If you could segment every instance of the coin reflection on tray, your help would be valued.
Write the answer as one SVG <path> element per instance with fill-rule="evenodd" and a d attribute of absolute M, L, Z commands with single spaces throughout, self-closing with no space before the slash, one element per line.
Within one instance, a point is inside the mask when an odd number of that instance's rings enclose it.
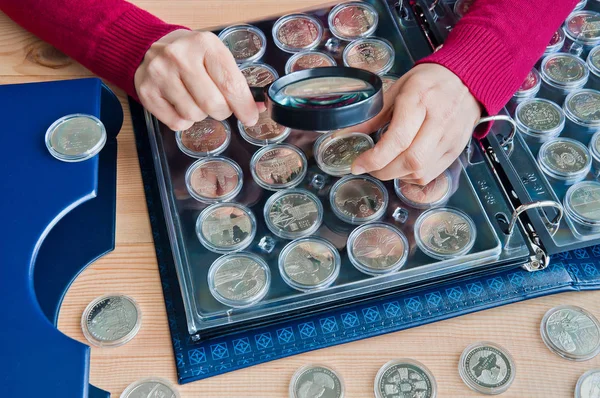
<path fill-rule="evenodd" d="M 541 170 L 547 175 L 557 180 L 561 180 L 567 183 L 573 183 L 582 180 L 587 175 L 591 168 L 591 156 L 586 146 L 575 140 L 567 138 L 557 138 L 543 144 L 538 154 L 538 162 Z"/>
<path fill-rule="evenodd" d="M 227 254 L 219 258 L 211 265 L 208 275 L 208 283 L 210 291 L 215 299 L 224 304 L 233 307 L 248 307 L 263 299 L 268 292 L 271 279 L 269 267 L 261 257 L 251 253 L 241 252 Z"/>
<path fill-rule="evenodd" d="M 274 190 L 293 187 L 299 184 L 303 179 L 306 174 L 307 168 L 307 161 L 305 156 L 302 151 L 298 148 L 288 144 L 276 144 L 263 147 L 254 154 L 251 160 L 251 171 L 255 182 L 260 186 L 266 189 Z"/>
<path fill-rule="evenodd" d="M 198 158 L 213 155 L 217 155 L 223 152 L 229 144 L 231 139 L 231 131 L 228 122 L 224 121 L 218 121 L 211 118 L 207 118 L 202 121 L 194 123 L 189 129 L 176 132 L 176 141 L 181 151 L 192 157 Z"/>
<path fill-rule="evenodd" d="M 449 198 L 452 192 L 452 180 L 449 172 L 446 171 L 424 186 L 410 183 L 396 179 L 394 183 L 396 193 L 401 200 L 412 207 L 420 209 L 425 209 L 438 206 L 446 202 Z"/>
<path fill-rule="evenodd" d="M 281 50 L 292 53 L 300 51 L 312 49 L 318 45 L 323 35 L 323 29 L 322 25 L 318 19 L 309 15 L 303 14 L 292 14 L 280 18 L 275 23 L 272 31 L 274 42 Z"/>
<path fill-rule="evenodd" d="M 186 186 L 190 195 L 199 201 L 206 203 L 211 203 L 230 200 L 236 196 L 241 190 L 243 182 L 243 176 L 241 168 L 232 160 L 224 157 L 214 157 L 201 159 L 192 164 L 187 171 L 185 176 Z"/>
<path fill-rule="evenodd" d="M 330 192 L 330 202 L 332 209 L 336 216 L 342 220 L 351 224 L 360 224 L 378 219 L 382 217 L 386 210 L 388 202 L 388 194 L 384 185 L 379 181 L 369 176 L 348 176 L 341 179 L 335 183 Z"/>
<path fill-rule="evenodd" d="M 589 231 L 596 231 L 600 230 L 600 184 L 596 181 L 583 181 L 572 186 L 565 195 L 564 202 L 564 207 L 566 215 L 579 226 Z"/>
<path fill-rule="evenodd" d="M 448 208 L 435 208 L 426 211 L 420 215 L 415 224 L 414 230 L 416 243 L 422 251 L 430 257 L 442 260 L 462 255 L 468 253 L 474 245 L 476 234 L 476 229 L 475 225 L 469 216 L 460 210 Z"/>
<path fill-rule="evenodd" d="M 233 203 L 221 203 L 211 205 L 202 211 L 197 220 L 196 225 L 196 233 L 201 243 L 209 250 L 219 253 L 223 253 L 245 249 L 252 241 L 256 232 L 256 221 L 252 212 L 244 206 Z"/>
<path fill-rule="evenodd" d="M 279 267 L 280 273 L 284 281 L 290 286 L 296 289 L 303 291 L 327 287 L 335 281 L 339 273 L 340 265 L 340 257 L 338 251 L 331 243 L 324 239 L 310 237 L 297 239 L 285 246 L 279 256 Z"/>
<path fill-rule="evenodd" d="M 350 41 L 356 39 L 372 35 L 375 31 L 378 25 L 378 15 L 374 7 L 367 3 L 359 2 L 349 2 L 340 4 L 334 7 L 329 13 L 328 20 L 330 30 L 333 35 L 342 40 Z"/>
<path fill-rule="evenodd" d="M 295 54 L 286 62 L 285 69 L 286 74 L 307 69 L 311 69 L 321 67 L 329 67 L 337 65 L 335 59 L 326 53 L 315 51 L 306 51 Z"/>
<path fill-rule="evenodd" d="M 266 38 L 263 32 L 255 26 L 249 25 L 238 25 L 224 29 L 218 36 L 232 54 L 237 63 L 243 63 L 255 61 L 261 58 L 265 54 L 267 43 Z"/>
<path fill-rule="evenodd" d="M 347 242 L 348 256 L 355 267 L 361 272 L 372 275 L 377 275 L 392 272 L 401 268 L 406 261 L 408 254 L 408 241 L 402 232 L 392 225 L 383 223 L 369 223 L 356 228 L 350 235 Z"/>
<path fill-rule="evenodd" d="M 276 80 L 279 76 L 277 72 L 274 68 L 269 65 L 262 63 L 251 63 L 247 64 L 240 65 L 240 70 L 246 79 L 249 86 L 254 87 L 263 87 L 271 83 Z"/>
<path fill-rule="evenodd" d="M 358 39 L 348 44 L 343 53 L 343 61 L 346 66 L 367 70 L 380 75 L 385 74 L 391 69 L 394 63 L 394 59 L 395 55 L 394 50 L 390 43 L 386 40 L 378 38 L 365 38 L 363 39 Z"/>
<path fill-rule="evenodd" d="M 371 137 L 362 133 L 348 133 L 343 135 L 337 136 L 333 133 L 329 133 L 323 140 L 317 149 L 316 158 L 318 164 L 321 169 L 328 174 L 335 176 L 341 176 L 351 173 L 351 166 L 353 162 L 359 155 L 373 147 L 374 143 Z"/>
<path fill-rule="evenodd" d="M 317 197 L 308 191 L 300 189 L 287 189 L 279 192 L 271 196 L 264 206 L 264 217 L 268 228 L 276 235 L 285 239 L 293 239 L 309 235 L 315 232 L 321 224 L 323 216 L 323 209 L 321 203 Z"/>
<path fill-rule="evenodd" d="M 284 141 L 289 136 L 291 129 L 277 123 L 270 118 L 268 112 L 266 111 L 259 114 L 259 119 L 255 126 L 249 127 L 244 126 L 238 119 L 238 128 L 241 136 L 248 142 L 254 145 L 261 146 L 272 144 Z"/>
<path fill-rule="evenodd" d="M 341 376 L 331 368 L 321 365 L 306 365 L 296 371 L 291 380 L 289 387 L 289 398 L 344 398 L 345 392 L 343 380 Z"/>

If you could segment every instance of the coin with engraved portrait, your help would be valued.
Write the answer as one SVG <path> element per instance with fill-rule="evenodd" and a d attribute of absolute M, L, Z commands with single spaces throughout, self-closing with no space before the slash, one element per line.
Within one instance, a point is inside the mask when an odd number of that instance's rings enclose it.
<path fill-rule="evenodd" d="M 196 233 L 201 243 L 208 249 L 217 253 L 223 253 L 241 250 L 250 245 L 256 233 L 256 222 L 253 213 L 246 207 L 242 205 L 234 203 L 218 203 L 210 206 L 203 210 L 197 219 L 196 226 Z"/>
<path fill-rule="evenodd" d="M 276 80 L 279 76 L 277 72 L 274 68 L 269 65 L 262 63 L 246 63 L 248 64 L 243 64 L 239 67 L 249 86 L 252 87 L 262 87 L 266 86 Z"/>
<path fill-rule="evenodd" d="M 341 376 L 331 368 L 321 365 L 306 365 L 296 371 L 292 378 L 289 388 L 289 398 L 344 398 L 344 385 Z"/>
<path fill-rule="evenodd" d="M 171 383 L 163 379 L 155 377 L 145 378 L 137 381 L 131 384 L 124 390 L 120 396 L 120 398 L 180 398 L 180 394 Z"/>
<path fill-rule="evenodd" d="M 492 395 L 500 394 L 508 389 L 513 382 L 515 377 L 516 367 L 511 355 L 507 350 L 496 344 L 489 342 L 477 342 L 467 347 L 463 352 L 459 361 L 459 374 L 467 386 L 474 390 L 483 394 Z"/>
<path fill-rule="evenodd" d="M 303 70 L 324 67 L 329 67 L 336 66 L 336 62 L 334 58 L 325 53 L 317 51 L 304 51 L 295 54 L 288 59 L 285 66 L 285 70 L 286 74 Z"/>
<path fill-rule="evenodd" d="M 283 280 L 290 286 L 296 289 L 303 291 L 326 287 L 332 284 L 336 279 L 339 273 L 340 265 L 340 256 L 336 248 L 328 241 L 322 238 L 306 237 L 297 239 L 286 245 L 279 255 L 279 269 Z"/>
<path fill-rule="evenodd" d="M 596 44 L 600 39 L 600 13 L 592 11 L 579 11 L 571 14 L 565 22 L 565 34 L 572 40 L 578 42 L 582 42 L 586 44 Z"/>
<path fill-rule="evenodd" d="M 191 127 L 185 130 L 176 132 L 176 141 L 181 151 L 192 157 L 198 158 L 213 155 L 217 155 L 223 152 L 229 145 L 231 138 L 231 132 L 230 127 L 227 121 L 218 121 L 211 118 L 207 118 L 199 122 L 194 123 Z"/>
<path fill-rule="evenodd" d="M 323 211 L 322 204 L 316 196 L 308 191 L 300 189 L 288 189 L 276 193 L 269 198 L 266 203 L 264 209 L 264 217 L 268 228 L 276 235 L 285 239 L 293 239 L 313 234 L 320 227 L 323 216 Z"/>
<path fill-rule="evenodd" d="M 106 295 L 93 300 L 86 308 L 83 313 L 81 323 L 83 333 L 87 340 L 94 345 L 104 347 L 113 347 L 122 345 L 128 342 L 136 335 L 139 330 L 141 322 L 141 312 L 137 304 L 132 298 L 122 295 Z"/>
<path fill-rule="evenodd" d="M 583 361 L 588 360 L 596 356 L 600 351 L 600 324 L 594 315 L 582 308 L 576 306 L 565 305 L 551 308 L 543 317 L 540 328 L 543 341 L 549 349 L 558 355 L 566 359 L 577 361 Z"/>
<path fill-rule="evenodd" d="M 46 146 L 51 155 L 57 159 L 66 162 L 78 162 L 86 160 L 94 156 L 100 152 L 106 143 L 107 135 L 105 127 L 99 119 L 91 115 L 81 114 L 73 114 L 62 117 L 54 122 L 46 131 L 45 140 Z"/>
<path fill-rule="evenodd" d="M 458 256 L 468 253 L 474 245 L 476 236 L 476 228 L 474 223 L 470 217 L 462 211 L 450 208 L 435 208 L 422 213 L 416 221 L 414 229 L 416 243 L 423 252 L 429 256 L 441 260 Z"/>
<path fill-rule="evenodd" d="M 316 159 L 319 166 L 325 173 L 335 176 L 342 176 L 350 173 L 353 161 L 361 154 L 374 147 L 374 143 L 371 137 L 366 134 L 360 133 L 348 133 L 338 136 L 332 135 L 329 139 L 325 140 L 316 153 Z"/>
<path fill-rule="evenodd" d="M 564 127 L 565 119 L 562 109 L 555 103 L 545 99 L 538 98 L 534 98 L 520 103 L 515 112 L 515 121 L 520 132 L 529 135 L 543 136 L 548 138 L 558 136 Z"/>
<path fill-rule="evenodd" d="M 547 56 L 542 62 L 541 71 L 542 80 L 554 87 L 561 87 L 578 88 L 583 86 L 587 81 L 589 75 L 589 71 L 584 61 L 575 55 L 563 53 L 558 53 Z"/>
<path fill-rule="evenodd" d="M 275 190 L 294 187 L 302 182 L 307 171 L 307 159 L 303 152 L 297 147 L 287 144 L 274 144 L 263 147 L 254 154 L 251 160 L 251 171 L 254 181 L 260 186 L 269 190 Z"/>
<path fill-rule="evenodd" d="M 598 369 L 592 369 L 584 373 L 578 380 L 575 393 L 575 398 L 600 398 L 600 368 Z"/>
<path fill-rule="evenodd" d="M 565 114 L 570 120 L 579 125 L 590 127 L 596 127 L 600 126 L 600 92 L 592 89 L 582 89 L 573 92 L 566 97 L 563 107 Z"/>
<path fill-rule="evenodd" d="M 211 266 L 208 273 L 208 285 L 211 293 L 216 300 L 228 306 L 232 307 L 241 308 L 250 306 L 263 299 L 268 292 L 271 279 L 269 267 L 261 257 L 255 254 L 246 252 L 237 252 L 227 254 L 217 259 Z"/>
<path fill-rule="evenodd" d="M 378 27 L 378 14 L 374 7 L 367 3 L 361 2 L 346 2 L 338 5 L 331 10 L 328 17 L 328 22 L 331 33 L 340 40 L 351 41 L 362 37 L 366 37 L 372 35 Z"/>
<path fill-rule="evenodd" d="M 186 186 L 188 191 L 192 197 L 199 201 L 206 203 L 211 203 L 223 201 L 227 201 L 235 197 L 241 190 L 243 182 L 243 176 L 241 168 L 235 162 L 230 159 L 222 157 L 215 157 L 213 158 L 203 158 L 193 163 L 188 169 L 185 176 Z"/>
<path fill-rule="evenodd" d="M 361 272 L 371 275 L 376 275 L 393 272 L 399 269 L 405 264 L 408 254 L 409 247 L 407 238 L 400 230 L 389 224 L 376 222 L 365 224 L 357 228 L 349 235 L 347 243 L 348 255 L 353 265 Z"/>
<path fill-rule="evenodd" d="M 346 176 L 335 183 L 331 189 L 330 194 L 330 205 L 335 215 L 342 220 L 351 224 L 360 224 L 378 219 L 382 217 L 386 210 L 388 202 L 388 192 L 384 185 L 379 181 L 369 176 Z"/>
<path fill-rule="evenodd" d="M 415 360 L 409 359 L 399 359 L 390 361 L 381 367 L 376 376 L 374 390 L 376 398 L 435 398 L 437 395 L 437 385 L 434 377 L 430 371 L 421 363 Z"/>
<path fill-rule="evenodd" d="M 251 144 L 261 146 L 282 142 L 289 136 L 291 129 L 277 123 L 270 118 L 268 112 L 266 111 L 259 114 L 259 118 L 257 122 L 254 126 L 250 127 L 244 126 L 238 119 L 238 129 L 242 137 Z"/>
<path fill-rule="evenodd" d="M 393 66 L 395 54 L 394 50 L 390 43 L 383 39 L 375 38 L 366 38 L 354 40 L 344 48 L 343 57 L 344 65 L 355 68 L 364 69 L 377 74 L 386 74 Z"/>
<path fill-rule="evenodd" d="M 570 182 L 574 182 L 583 179 L 591 169 L 591 156 L 588 149 L 584 145 L 577 141 L 569 138 L 557 138 L 543 144 L 538 153 L 538 162 L 543 172 L 553 178 Z"/>
<path fill-rule="evenodd" d="M 312 49 L 318 45 L 323 35 L 323 28 L 321 22 L 316 18 L 306 14 L 291 14 L 280 18 L 275 22 L 272 31 L 274 42 L 281 50 L 292 53 L 300 51 Z"/>
<path fill-rule="evenodd" d="M 238 64 L 255 61 L 261 58 L 265 54 L 267 43 L 266 38 L 263 32 L 255 26 L 249 25 L 237 25 L 225 29 L 219 34 L 219 38 L 230 51 Z"/>
<path fill-rule="evenodd" d="M 394 183 L 396 193 L 401 200 L 412 207 L 420 209 L 424 209 L 438 206 L 446 202 L 450 197 L 452 190 L 452 180 L 449 172 L 447 170 L 426 185 L 419 185 L 396 179 Z"/>

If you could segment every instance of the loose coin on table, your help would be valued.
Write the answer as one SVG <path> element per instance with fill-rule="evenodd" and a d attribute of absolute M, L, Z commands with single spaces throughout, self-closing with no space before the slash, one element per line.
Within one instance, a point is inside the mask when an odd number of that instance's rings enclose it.
<path fill-rule="evenodd" d="M 48 129 L 45 136 L 45 140 L 47 148 L 51 155 L 57 159 L 66 162 L 78 162 L 86 160 L 98 154 L 105 145 L 107 138 L 107 133 L 105 127 L 99 119 L 91 115 L 81 114 L 71 114 L 63 117 L 55 121 Z"/>
<path fill-rule="evenodd" d="M 364 69 L 377 74 L 383 75 L 390 71 L 394 63 L 395 52 L 390 43 L 386 40 L 378 38 L 371 37 L 354 40 L 344 48 L 343 57 L 344 65 L 355 68 Z"/>
<path fill-rule="evenodd" d="M 538 153 L 538 162 L 541 170 L 547 175 L 557 180 L 561 180 L 569 183 L 576 182 L 583 179 L 591 169 L 592 159 L 587 147 L 573 139 L 559 137 L 543 144 Z"/>
<path fill-rule="evenodd" d="M 577 11 L 568 16 L 564 26 L 565 33 L 568 38 L 573 41 L 588 46 L 592 46 L 597 45 L 600 41 L 600 13 L 592 11 Z"/>
<path fill-rule="evenodd" d="M 452 191 L 452 180 L 449 172 L 447 170 L 428 184 L 424 186 L 410 183 L 397 179 L 394 182 L 395 189 L 396 193 L 401 200 L 412 207 L 419 209 L 425 209 L 438 206 L 444 204 L 450 198 Z"/>
<path fill-rule="evenodd" d="M 600 230 L 600 183 L 596 181 L 583 181 L 570 187 L 563 200 L 565 213 L 569 219 L 575 222 L 580 227 L 589 232 L 596 232 Z"/>
<path fill-rule="evenodd" d="M 152 377 L 139 380 L 129 385 L 123 392 L 120 397 L 125 398 L 180 398 L 180 395 L 173 385 L 164 379 Z"/>
<path fill-rule="evenodd" d="M 296 371 L 291 380 L 289 388 L 289 398 L 344 398 L 344 387 L 343 380 L 340 375 L 331 368 L 321 365 L 306 365 Z"/>
<path fill-rule="evenodd" d="M 294 240 L 285 246 L 279 256 L 279 267 L 280 273 L 285 282 L 292 287 L 299 290 L 304 291 L 327 287 L 335 281 L 339 273 L 340 267 L 340 256 L 336 248 L 331 243 L 324 239 L 320 238 L 307 237 Z"/>
<path fill-rule="evenodd" d="M 575 393 L 575 398 L 596 398 L 600 397 L 600 369 L 593 369 L 584 373 L 578 380 Z"/>
<path fill-rule="evenodd" d="M 558 355 L 566 359 L 577 361 L 583 361 L 588 360 L 596 356 L 600 351 L 600 323 L 593 315 L 582 308 L 568 305 L 564 305 L 550 309 L 544 316 L 541 323 L 541 335 L 544 342 L 549 349 Z"/>
<path fill-rule="evenodd" d="M 238 25 L 224 29 L 219 35 L 220 39 L 230 51 L 237 63 L 253 62 L 261 58 L 265 54 L 267 43 L 266 38 L 263 32 L 255 26 L 249 25 Z"/>
<path fill-rule="evenodd" d="M 279 76 L 277 72 L 274 68 L 269 65 L 262 63 L 248 63 L 240 65 L 240 70 L 246 79 L 247 82 L 250 87 L 263 87 L 271 83 L 276 80 Z"/>
<path fill-rule="evenodd" d="M 325 173 L 335 176 L 341 176 L 351 173 L 351 166 L 354 160 L 361 154 L 374 147 L 374 142 L 370 136 L 362 133 L 349 133 L 337 136 L 333 133 L 329 133 L 329 136 L 325 138 L 317 150 L 316 159 L 319 166 Z"/>
<path fill-rule="evenodd" d="M 374 7 L 367 3 L 361 2 L 347 2 L 335 6 L 330 12 L 328 18 L 328 22 L 331 33 L 338 38 L 342 40 L 351 41 L 362 37 L 366 37 L 372 35 L 378 27 L 378 14 Z"/>
<path fill-rule="evenodd" d="M 353 265 L 361 272 L 371 275 L 378 275 L 392 272 L 398 270 L 403 266 L 407 259 L 409 246 L 408 241 L 404 234 L 395 227 L 389 224 L 376 222 L 365 224 L 357 228 L 349 235 L 347 243 L 348 255 Z"/>
<path fill-rule="evenodd" d="M 255 182 L 264 189 L 275 190 L 294 187 L 300 183 L 305 177 L 307 170 L 307 159 L 303 152 L 298 148 L 292 145 L 286 144 L 272 144 L 264 147 L 258 150 L 252 157 L 250 166 L 252 175 Z"/>
<path fill-rule="evenodd" d="M 312 49 L 318 45 L 323 35 L 323 27 L 320 21 L 315 17 L 305 14 L 291 14 L 280 18 L 275 23 L 272 30 L 273 38 L 275 43 L 281 50 L 292 53 Z"/>
<path fill-rule="evenodd" d="M 284 141 L 289 136 L 291 129 L 274 122 L 269 116 L 268 112 L 266 111 L 259 114 L 259 119 L 255 126 L 249 127 L 244 126 L 238 119 L 238 128 L 241 136 L 248 142 L 254 145 L 261 146 L 278 143 Z"/>
<path fill-rule="evenodd" d="M 264 218 L 269 230 L 279 237 L 286 239 L 294 239 L 313 234 L 320 227 L 323 217 L 323 208 L 321 203 L 315 195 L 308 191 L 300 189 L 288 189 L 276 193 L 269 198 L 266 203 L 264 209 Z"/>
<path fill-rule="evenodd" d="M 315 68 L 336 66 L 337 64 L 334 58 L 325 53 L 317 51 L 304 51 L 295 54 L 286 61 L 285 70 L 286 74 L 302 70 Z"/>
<path fill-rule="evenodd" d="M 441 260 L 463 255 L 469 252 L 473 246 L 476 238 L 476 228 L 474 223 L 468 215 L 460 210 L 448 208 L 435 208 L 426 211 L 419 216 L 415 224 L 414 230 L 416 243 L 423 252 L 429 256 Z"/>
<path fill-rule="evenodd" d="M 128 342 L 138 333 L 141 323 L 141 312 L 137 304 L 132 298 L 122 295 L 105 295 L 94 300 L 87 306 L 83 313 L 81 323 L 83 334 L 89 342 L 97 346 L 108 347 L 114 347 L 122 345 Z"/>
<path fill-rule="evenodd" d="M 241 168 L 233 160 L 222 157 L 214 157 L 201 159 L 193 163 L 188 169 L 185 176 L 186 187 L 191 196 L 197 200 L 206 203 L 211 203 L 227 201 L 233 198 L 241 191 L 243 183 L 243 176 Z"/>
<path fill-rule="evenodd" d="M 378 372 L 375 379 L 375 386 L 374 390 L 376 398 L 435 398 L 437 395 L 437 387 L 435 379 L 431 372 L 421 363 L 415 360 L 409 359 L 398 359 L 386 363 Z"/>
<path fill-rule="evenodd" d="M 194 123 L 189 129 L 176 132 L 176 141 L 181 151 L 192 157 L 199 158 L 213 155 L 217 155 L 223 152 L 229 145 L 231 138 L 231 130 L 228 122 L 224 121 L 218 121 L 211 118 L 207 118 L 199 122 Z"/>
<path fill-rule="evenodd" d="M 263 299 L 268 292 L 271 279 L 269 267 L 261 257 L 251 253 L 243 252 L 235 252 L 223 256 L 217 259 L 211 266 L 208 273 L 208 283 L 210 291 L 215 299 L 224 304 L 233 307 L 241 308 L 250 306 Z"/>
<path fill-rule="evenodd" d="M 459 361 L 459 373 L 463 381 L 472 389 L 483 394 L 492 395 L 500 394 L 507 390 L 514 380 L 516 369 L 514 362 L 508 351 L 498 345 L 488 342 L 478 342 L 467 347 L 463 352 Z"/>
<path fill-rule="evenodd" d="M 225 253 L 244 249 L 250 245 L 256 233 L 256 220 L 251 210 L 244 206 L 234 203 L 218 203 L 210 206 L 203 210 L 199 216 L 196 223 L 196 233 L 201 243 L 208 249 L 217 253 Z"/>
<path fill-rule="evenodd" d="M 330 194 L 330 204 L 335 215 L 342 220 L 348 223 L 356 225 L 379 219 L 384 215 L 387 208 L 388 200 L 388 193 L 386 188 L 380 181 L 368 176 L 346 176 L 336 182 L 331 189 Z"/>

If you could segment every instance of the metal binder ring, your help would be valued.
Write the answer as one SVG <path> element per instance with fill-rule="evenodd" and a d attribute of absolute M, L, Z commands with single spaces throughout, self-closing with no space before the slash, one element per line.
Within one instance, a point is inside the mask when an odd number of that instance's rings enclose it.
<path fill-rule="evenodd" d="M 511 130 L 508 136 L 503 138 L 503 139 L 500 143 L 501 148 L 506 146 L 511 147 L 517 130 L 517 126 L 514 120 L 510 116 L 504 115 L 495 115 L 493 116 L 489 116 L 481 118 L 479 120 L 475 126 L 475 129 L 479 125 L 483 123 L 491 122 L 496 121 L 505 121 L 511 124 Z"/>
<path fill-rule="evenodd" d="M 513 229 L 520 214 L 528 210 L 546 207 L 551 207 L 557 209 L 558 213 L 556 217 L 549 223 L 554 226 L 558 226 L 563 216 L 563 207 L 558 202 L 547 200 L 543 200 L 545 201 L 540 201 L 528 203 L 519 206 L 514 212 L 508 227 L 508 234 L 510 235 Z"/>

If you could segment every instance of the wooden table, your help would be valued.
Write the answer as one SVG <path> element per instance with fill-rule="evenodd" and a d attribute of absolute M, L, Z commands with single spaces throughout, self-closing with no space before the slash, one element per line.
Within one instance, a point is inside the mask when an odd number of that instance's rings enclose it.
<path fill-rule="evenodd" d="M 583 306 L 600 317 L 600 292 L 583 292 L 551 296 L 481 312 L 413 329 L 295 356 L 178 387 L 183 397 L 215 398 L 220 397 L 286 397 L 290 378 L 296 369 L 305 364 L 318 362 L 330 365 L 339 371 L 345 379 L 348 397 L 372 397 L 374 376 L 381 365 L 393 358 L 406 357 L 415 358 L 428 366 L 436 377 L 441 398 L 479 396 L 464 385 L 458 374 L 457 364 L 461 351 L 469 344 L 478 340 L 493 341 L 507 348 L 516 359 L 517 373 L 515 384 L 502 396 L 523 398 L 542 397 L 562 398 L 572 397 L 577 379 L 585 370 L 600 366 L 600 357 L 581 363 L 567 361 L 550 352 L 540 338 L 539 323 L 546 310 L 561 303 Z M 175 366 L 159 277 L 126 97 L 123 92 L 113 87 L 119 95 L 125 110 L 125 122 L 119 137 L 117 206 L 116 249 L 83 272 L 72 285 L 63 303 L 59 321 L 60 330 L 77 340 L 85 342 L 80 326 L 80 317 L 85 306 L 95 297 L 110 292 L 119 292 L 132 296 L 140 303 L 143 314 L 142 328 L 134 340 L 122 347 L 109 349 L 91 348 L 91 383 L 118 396 L 126 386 L 137 379 L 148 376 L 161 376 L 176 382 Z M 91 76 L 90 72 L 22 29 L 0 13 L 0 84 L 73 78 Z M 300 6 L 294 0 L 135 0 L 134 3 L 168 21 L 196 28 L 204 28 L 284 14 L 301 7 L 322 4 L 325 0 L 304 0 Z"/>

